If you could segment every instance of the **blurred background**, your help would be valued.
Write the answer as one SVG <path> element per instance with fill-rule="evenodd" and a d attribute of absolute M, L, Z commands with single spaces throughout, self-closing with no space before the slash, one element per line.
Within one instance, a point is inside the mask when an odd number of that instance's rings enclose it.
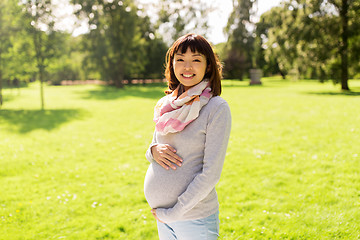
<path fill-rule="evenodd" d="M 284 79 L 288 76 L 295 80 L 299 78 L 308 79 L 331 80 L 335 83 L 341 83 L 341 89 L 349 91 L 348 78 L 359 78 L 360 34 L 360 0 L 289 0 L 285 1 L 245 0 L 192 0 L 175 0 L 171 1 L 157 0 L 3 0 L 0 4 L 0 97 L 2 88 L 22 85 L 37 80 L 55 85 L 68 84 L 75 80 L 100 80 L 120 88 L 139 79 L 162 79 L 165 52 L 174 40 L 185 33 L 192 32 L 205 36 L 214 46 L 224 65 L 224 78 L 242 80 L 248 77 L 250 69 L 261 69 L 263 76 L 281 75 Z"/>
<path fill-rule="evenodd" d="M 153 0 L 0 0 L 0 239 L 12 240 L 55 239 L 157 239 L 156 225 L 143 193 L 143 180 L 149 163 L 144 156 L 153 135 L 153 108 L 166 89 L 163 79 L 165 53 L 174 40 L 184 34 L 191 32 L 203 35 L 212 43 L 224 66 L 223 97 L 230 105 L 232 116 L 232 130 L 221 180 L 218 185 L 221 218 L 220 239 L 360 239 L 360 160 L 360 116 L 359 107 L 360 85 L 360 0 Z M 253 80 L 251 73 L 257 73 L 257 79 Z"/>

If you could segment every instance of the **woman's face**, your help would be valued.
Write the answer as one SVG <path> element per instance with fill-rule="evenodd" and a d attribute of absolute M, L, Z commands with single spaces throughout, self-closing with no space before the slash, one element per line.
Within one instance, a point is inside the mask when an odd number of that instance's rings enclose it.
<path fill-rule="evenodd" d="M 175 75 L 181 84 L 185 86 L 185 90 L 186 90 L 202 81 L 207 70 L 207 66 L 206 57 L 202 54 L 198 53 L 197 51 L 193 53 L 189 47 L 184 54 L 179 50 L 175 55 L 173 61 L 173 67 Z"/>

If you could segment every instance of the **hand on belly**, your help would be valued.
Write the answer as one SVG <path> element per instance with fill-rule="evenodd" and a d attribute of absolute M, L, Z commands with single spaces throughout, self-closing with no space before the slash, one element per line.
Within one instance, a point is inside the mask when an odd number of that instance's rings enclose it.
<path fill-rule="evenodd" d="M 182 163 L 183 160 L 176 153 L 176 149 L 175 149 L 171 146 L 167 144 L 158 144 L 154 146 L 151 149 L 152 154 L 155 160 L 159 165 L 168 170 L 171 168 L 175 170 L 176 168 L 175 164 L 180 167 L 181 167 Z"/>

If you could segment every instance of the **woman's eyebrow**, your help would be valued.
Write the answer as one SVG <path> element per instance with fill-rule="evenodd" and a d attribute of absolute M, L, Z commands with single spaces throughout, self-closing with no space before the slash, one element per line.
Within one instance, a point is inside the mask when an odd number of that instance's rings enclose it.
<path fill-rule="evenodd" d="M 202 54 L 199 53 L 191 55 L 194 57 L 195 56 L 204 56 Z M 174 55 L 181 56 L 185 56 L 185 55 L 181 53 L 177 53 Z"/>

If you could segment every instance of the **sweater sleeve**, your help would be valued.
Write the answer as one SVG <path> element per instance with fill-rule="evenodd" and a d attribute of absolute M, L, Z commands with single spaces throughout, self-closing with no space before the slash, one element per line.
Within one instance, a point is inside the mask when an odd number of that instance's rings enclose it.
<path fill-rule="evenodd" d="M 150 145 L 145 154 L 146 157 L 149 162 L 151 162 L 155 161 L 152 154 L 151 149 L 153 146 L 157 145 L 156 138 L 156 131 L 154 131 L 154 133 L 152 141 Z"/>
<path fill-rule="evenodd" d="M 218 108 L 209 115 L 208 123 L 206 133 L 206 138 L 202 172 L 195 177 L 184 192 L 179 196 L 176 204 L 171 208 L 166 209 L 164 208 L 158 208 L 156 212 L 159 219 L 167 223 L 177 221 L 185 213 L 190 210 L 202 200 L 207 197 L 210 192 L 214 189 L 218 181 L 219 181 L 225 157 L 231 128 L 231 113 L 228 104 L 225 102 L 218 106 Z"/>

